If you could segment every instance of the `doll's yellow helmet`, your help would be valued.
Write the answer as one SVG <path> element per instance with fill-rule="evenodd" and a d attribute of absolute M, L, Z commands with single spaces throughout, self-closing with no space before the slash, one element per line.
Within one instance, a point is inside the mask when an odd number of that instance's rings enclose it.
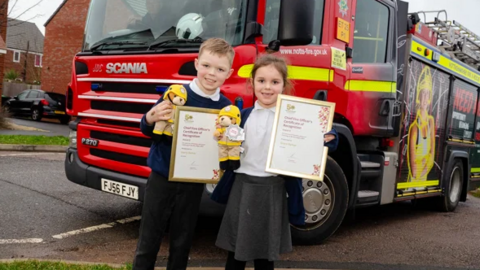
<path fill-rule="evenodd" d="M 177 84 L 173 85 L 171 85 L 165 93 L 163 97 L 164 100 L 167 100 L 170 93 L 172 93 L 182 98 L 186 101 L 187 99 L 187 92 L 183 85 Z"/>
<path fill-rule="evenodd" d="M 219 113 L 219 117 L 222 116 L 226 116 L 237 119 L 236 120 L 236 124 L 239 125 L 240 125 L 241 121 L 240 114 L 241 116 L 240 111 L 238 107 L 233 105 L 231 105 L 224 107 Z"/>

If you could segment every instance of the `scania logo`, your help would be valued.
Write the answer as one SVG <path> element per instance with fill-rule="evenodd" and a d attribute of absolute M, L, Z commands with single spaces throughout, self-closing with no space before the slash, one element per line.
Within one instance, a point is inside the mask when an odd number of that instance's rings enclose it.
<path fill-rule="evenodd" d="M 138 74 L 143 73 L 147 74 L 148 73 L 146 63 L 108 63 L 106 67 L 106 72 L 109 73 L 131 73 Z"/>

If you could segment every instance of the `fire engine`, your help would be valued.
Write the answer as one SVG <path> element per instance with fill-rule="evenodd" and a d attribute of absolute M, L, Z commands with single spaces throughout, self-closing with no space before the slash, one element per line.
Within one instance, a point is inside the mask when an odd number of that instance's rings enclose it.
<path fill-rule="evenodd" d="M 323 183 L 303 179 L 306 226 L 292 226 L 294 241 L 306 244 L 319 244 L 333 234 L 345 218 L 347 211 L 361 207 L 384 205 L 403 201 L 428 202 L 443 211 L 454 211 L 460 201 L 466 201 L 468 190 L 478 185 L 480 177 L 480 104 L 478 98 L 480 53 L 480 37 L 459 22 L 448 20 L 446 11 L 437 11 L 433 20 L 427 21 L 427 12 L 408 13 L 408 3 L 394 0 L 192 0 L 174 1 L 152 0 L 91 0 L 82 50 L 74 57 L 72 77 L 67 92 L 67 113 L 77 118 L 68 125 L 72 129 L 65 161 L 66 176 L 70 181 L 95 189 L 142 201 L 147 178 L 150 172 L 146 160 L 152 141 L 139 131 L 139 121 L 170 85 L 189 83 L 195 76 L 194 60 L 202 41 L 210 37 L 222 37 L 234 46 L 236 54 L 233 64 L 234 73 L 221 89 L 222 93 L 242 109 L 254 104 L 254 95 L 247 83 L 254 60 L 262 53 L 277 53 L 289 61 L 289 76 L 294 82 L 296 96 L 335 103 L 334 128 L 338 131 L 340 143 L 337 150 L 329 154 Z M 212 214 L 223 207 L 208 201 L 214 185 L 206 185 L 202 213 Z"/>

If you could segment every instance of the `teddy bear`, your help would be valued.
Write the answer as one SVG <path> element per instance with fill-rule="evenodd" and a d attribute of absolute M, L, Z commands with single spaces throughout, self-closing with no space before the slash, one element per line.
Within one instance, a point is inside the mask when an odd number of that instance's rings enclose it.
<path fill-rule="evenodd" d="M 243 129 L 239 127 L 241 120 L 239 108 L 233 105 L 226 106 L 219 112 L 217 122 L 217 129 L 215 130 L 214 135 L 218 142 L 220 169 L 223 170 L 237 170 L 240 166 L 240 160 L 241 144 L 244 139 L 244 134 Z"/>
<path fill-rule="evenodd" d="M 164 102 L 170 102 L 172 105 L 172 112 L 168 120 L 159 121 L 155 123 L 155 127 L 154 128 L 153 133 L 160 135 L 173 136 L 173 127 L 175 116 L 175 112 L 176 106 L 182 106 L 186 103 L 187 99 L 187 92 L 183 85 L 171 85 L 168 89 L 163 96 Z"/>

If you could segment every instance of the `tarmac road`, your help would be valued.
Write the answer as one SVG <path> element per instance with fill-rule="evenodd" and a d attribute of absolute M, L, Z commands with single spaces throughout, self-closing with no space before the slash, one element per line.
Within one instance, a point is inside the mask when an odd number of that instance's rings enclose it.
<path fill-rule="evenodd" d="M 35 131 L 19 130 L 0 130 L 0 134 L 9 135 L 34 135 L 57 136 L 65 136 L 69 137 L 70 129 L 67 125 L 62 124 L 57 120 L 53 119 L 49 119 L 43 120 L 39 122 L 35 121 L 25 118 L 8 118 L 9 121 L 17 125 L 35 128 L 40 130 Z"/>
<path fill-rule="evenodd" d="M 137 239 L 141 204 L 131 200 L 79 186 L 66 180 L 63 167 L 64 153 L 40 153 L 0 152 L 0 259 L 23 258 L 59 259 L 81 261 L 119 263 L 131 262 Z M 455 213 L 443 213 L 419 209 L 407 203 L 358 210 L 355 222 L 345 222 L 333 237 L 324 244 L 317 246 L 294 246 L 294 251 L 283 256 L 276 266 L 280 268 L 345 269 L 480 269 L 480 199 L 470 197 L 466 203 L 461 203 Z M 223 267 L 226 253 L 214 246 L 220 218 L 201 217 L 198 223 L 196 236 L 191 253 L 191 266 L 210 266 Z M 169 241 L 165 241 L 160 250 L 158 265 L 165 266 Z"/>

